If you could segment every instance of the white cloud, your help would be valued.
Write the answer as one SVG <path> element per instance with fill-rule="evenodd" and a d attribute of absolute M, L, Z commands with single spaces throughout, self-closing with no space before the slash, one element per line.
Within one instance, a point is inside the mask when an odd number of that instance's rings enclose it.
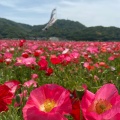
<path fill-rule="evenodd" d="M 60 1 L 54 0 L 0 0 L 0 17 L 4 17 L 9 19 L 23 23 L 27 23 L 32 25 L 41 24 L 45 24 L 49 19 L 51 12 L 53 8 L 57 8 L 57 15 L 58 19 L 68 19 L 76 21 L 78 21 L 83 24 L 87 26 L 95 26 L 99 25 L 106 26 L 113 26 L 120 27 L 120 17 L 119 13 L 120 9 L 120 0 L 58 0 Z"/>
<path fill-rule="evenodd" d="M 15 6 L 14 2 L 10 2 L 6 0 L 5 2 L 5 0 L 1 0 L 0 3 L 0 5 L 7 7 L 15 7 Z"/>
<path fill-rule="evenodd" d="M 75 2 L 70 1 L 64 2 L 62 3 L 65 3 L 66 7 L 62 7 L 64 8 L 60 9 L 59 16 L 64 18 L 73 20 L 78 21 L 86 25 L 87 26 L 94 26 L 98 25 L 109 26 L 118 26 L 116 25 L 120 26 L 120 24 L 115 22 L 117 18 L 118 20 L 118 17 L 120 21 L 120 16 L 117 14 L 115 14 L 119 12 L 117 11 L 120 11 L 120 4 L 117 4 L 120 2 L 119 0 L 113 1 L 109 1 L 108 3 L 108 0 L 102 1 L 90 2 L 92 3 L 85 1 L 86 2 L 81 1 Z M 93 1 L 95 0 L 91 0 Z M 62 14 L 63 13 L 65 14 Z"/>

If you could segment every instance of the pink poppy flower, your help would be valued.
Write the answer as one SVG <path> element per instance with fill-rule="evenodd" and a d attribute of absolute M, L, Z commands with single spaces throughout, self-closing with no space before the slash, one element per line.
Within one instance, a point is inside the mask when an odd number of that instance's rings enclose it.
<path fill-rule="evenodd" d="M 4 83 L 4 84 L 9 87 L 11 92 L 14 94 L 15 94 L 16 90 L 20 88 L 20 82 L 16 80 L 11 80 Z"/>
<path fill-rule="evenodd" d="M 84 65 L 82 65 L 86 68 L 91 64 L 88 62 L 84 62 Z"/>
<path fill-rule="evenodd" d="M 73 52 L 70 54 L 71 58 L 76 59 L 80 57 L 80 54 L 77 52 Z"/>
<path fill-rule="evenodd" d="M 17 57 L 16 60 L 15 66 L 20 66 L 24 64 L 23 60 L 26 58 L 22 57 Z"/>
<path fill-rule="evenodd" d="M 30 67 L 37 65 L 36 60 L 37 59 L 33 57 L 29 57 L 24 59 L 23 58 L 23 62 L 25 66 Z"/>
<path fill-rule="evenodd" d="M 28 80 L 30 81 L 26 81 L 23 85 L 24 87 L 28 87 L 28 88 L 32 86 L 35 87 L 37 87 L 37 82 L 34 80 Z"/>
<path fill-rule="evenodd" d="M 16 50 L 14 49 L 16 48 L 12 47 L 8 50 L 12 53 Z"/>
<path fill-rule="evenodd" d="M 36 80 L 38 78 L 38 74 L 32 74 L 31 77 L 32 79 Z"/>
<path fill-rule="evenodd" d="M 8 66 L 12 61 L 12 59 L 8 58 L 6 60 L 5 58 L 5 62 Z"/>
<path fill-rule="evenodd" d="M 115 86 L 114 84 L 106 84 L 102 86 L 96 93 L 97 94 L 94 94 L 91 92 L 87 90 L 86 91 L 83 97 L 82 96 L 81 104 L 81 108 L 84 116 L 86 120 L 120 120 L 118 119 L 114 119 L 120 116 L 120 97 L 118 93 L 118 91 Z"/>
<path fill-rule="evenodd" d="M 91 46 L 86 49 L 86 50 L 92 54 L 98 53 L 99 51 L 98 52 L 98 47 Z"/>
<path fill-rule="evenodd" d="M 69 54 L 62 54 L 58 56 L 61 61 L 61 64 L 64 65 L 68 65 L 72 60 L 72 59 Z"/>
<path fill-rule="evenodd" d="M 115 58 L 115 56 L 110 56 L 108 59 L 108 60 L 113 61 Z"/>
<path fill-rule="evenodd" d="M 6 52 L 5 54 L 4 52 L 4 57 L 3 55 L 4 59 L 9 59 L 7 58 L 12 59 L 13 55 L 12 53 Z"/>
<path fill-rule="evenodd" d="M 38 61 L 38 65 L 40 66 L 40 70 L 47 70 L 48 64 L 47 60 L 43 58 L 42 59 Z"/>
<path fill-rule="evenodd" d="M 69 52 L 69 49 L 67 48 L 61 52 L 63 53 L 61 54 L 65 54 Z"/>
<path fill-rule="evenodd" d="M 54 84 L 47 84 L 35 89 L 30 93 L 30 97 L 29 97 L 27 102 L 23 109 L 23 116 L 24 120 L 68 120 L 63 116 L 70 113 L 72 109 L 72 107 L 70 99 L 70 95 L 69 91 L 64 88 L 61 86 Z"/>
<path fill-rule="evenodd" d="M 40 56 L 40 59 L 46 59 L 48 57 L 44 56 Z"/>
<path fill-rule="evenodd" d="M 84 62 L 84 65 L 83 66 L 89 70 L 94 70 L 95 67 L 89 64 L 91 63 L 88 62 Z"/>

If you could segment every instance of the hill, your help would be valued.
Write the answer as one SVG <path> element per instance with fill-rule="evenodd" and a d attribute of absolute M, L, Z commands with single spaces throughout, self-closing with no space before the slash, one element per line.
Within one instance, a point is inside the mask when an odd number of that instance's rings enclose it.
<path fill-rule="evenodd" d="M 33 26 L 25 24 L 19 23 L 9 20 L 2 18 L 0 18 L 0 37 L 1 39 L 6 38 L 13 38 L 20 39 L 18 38 L 33 39 L 45 38 L 54 37 L 58 37 L 62 39 L 73 40 L 78 40 L 76 41 L 83 40 L 91 40 L 89 41 L 98 40 L 102 40 L 106 41 L 111 40 L 120 40 L 120 28 L 114 27 L 107 27 L 99 26 L 91 27 L 87 27 L 84 25 L 78 22 L 75 22 L 75 21 L 60 19 L 62 20 L 57 20 L 55 24 L 46 31 L 42 31 L 45 25 L 35 25 Z"/>
<path fill-rule="evenodd" d="M 42 31 L 42 27 L 43 29 L 45 25 L 41 26 L 40 25 L 38 26 L 33 26 L 31 33 L 31 34 L 34 33 L 35 37 L 48 37 L 48 38 L 52 36 L 53 37 L 58 37 L 64 39 L 70 39 L 72 33 L 73 34 L 75 32 L 79 32 L 87 27 L 82 24 L 81 23 L 68 20 L 57 20 L 53 26 L 51 27 L 46 31 Z"/>
<path fill-rule="evenodd" d="M 28 34 L 31 30 L 32 26 L 24 24 L 14 22 L 14 21 L 9 20 L 2 18 L 0 18 L 0 38 L 22 38 L 26 36 L 26 38 Z"/>
<path fill-rule="evenodd" d="M 110 27 L 96 26 L 94 27 L 88 27 L 88 28 L 81 31 L 79 37 L 80 38 L 84 40 L 88 40 L 90 41 L 93 40 L 91 41 L 96 40 L 102 41 L 100 40 L 105 41 L 112 41 L 110 40 L 114 41 L 112 40 L 119 41 L 120 39 L 120 28 L 114 27 L 110 26 L 112 27 Z"/>

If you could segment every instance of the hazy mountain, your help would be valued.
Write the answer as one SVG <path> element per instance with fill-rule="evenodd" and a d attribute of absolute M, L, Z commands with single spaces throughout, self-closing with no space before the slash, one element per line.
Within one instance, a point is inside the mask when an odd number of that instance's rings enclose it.
<path fill-rule="evenodd" d="M 58 37 L 62 39 L 73 40 L 120 40 L 120 28 L 114 27 L 107 27 L 99 26 L 91 27 L 87 27 L 79 22 L 71 21 L 72 20 L 67 20 L 61 19 L 63 20 L 57 20 L 54 25 L 50 27 L 47 31 L 42 31 L 42 29 L 46 26 L 44 25 L 35 25 L 33 26 L 25 24 L 19 23 L 9 20 L 2 18 L 0 18 L 0 38 L 17 38 L 34 39 L 41 38 Z"/>

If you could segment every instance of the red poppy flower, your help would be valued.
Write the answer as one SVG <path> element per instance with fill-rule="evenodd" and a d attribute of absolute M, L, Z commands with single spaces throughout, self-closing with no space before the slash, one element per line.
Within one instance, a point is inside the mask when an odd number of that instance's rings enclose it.
<path fill-rule="evenodd" d="M 49 76 L 53 73 L 53 69 L 51 68 L 47 68 L 46 73 L 47 76 Z"/>
<path fill-rule="evenodd" d="M 60 64 L 61 62 L 61 60 L 59 59 L 60 58 L 55 55 L 51 55 L 50 59 L 51 63 L 57 65 L 55 64 Z"/>
<path fill-rule="evenodd" d="M 5 85 L 0 85 L 0 112 L 8 110 L 8 105 L 11 104 L 13 96 L 14 95 L 10 92 L 10 88 Z"/>

